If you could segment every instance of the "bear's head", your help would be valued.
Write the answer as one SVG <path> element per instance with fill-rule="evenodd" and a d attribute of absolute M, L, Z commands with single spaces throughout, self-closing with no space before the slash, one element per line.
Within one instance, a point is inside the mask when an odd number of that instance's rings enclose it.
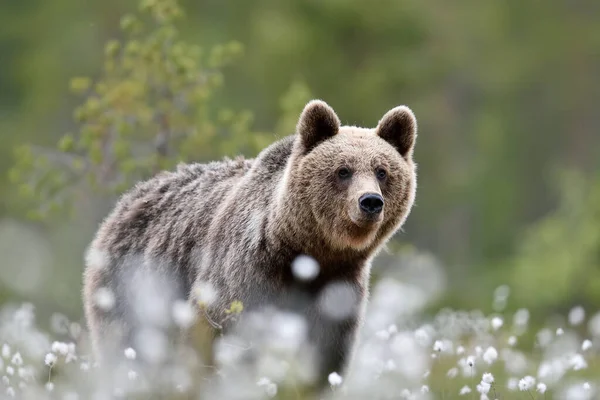
<path fill-rule="evenodd" d="M 323 101 L 313 100 L 306 105 L 299 119 L 290 163 L 287 170 L 286 189 L 289 199 L 293 199 L 294 213 L 311 223 L 315 236 L 327 241 L 331 248 L 339 250 L 351 249 L 358 250 L 373 249 L 389 238 L 401 225 L 409 213 L 414 201 L 416 188 L 416 166 L 412 158 L 416 138 L 417 122 L 413 113 L 407 106 L 399 106 L 387 112 L 374 129 L 343 126 L 333 109 Z"/>

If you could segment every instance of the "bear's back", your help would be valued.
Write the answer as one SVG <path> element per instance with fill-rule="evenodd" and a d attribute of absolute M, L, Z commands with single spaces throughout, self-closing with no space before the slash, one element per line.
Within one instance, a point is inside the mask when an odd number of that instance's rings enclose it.
<path fill-rule="evenodd" d="M 180 164 L 175 171 L 162 172 L 145 181 L 139 183 L 121 197 L 113 211 L 102 224 L 93 246 L 106 252 L 114 259 L 131 254 L 162 257 L 181 262 L 186 258 L 185 252 L 190 250 L 191 239 L 207 231 L 212 215 L 210 209 L 223 200 L 231 189 L 252 167 L 254 160 L 240 159 L 202 164 Z"/>
<path fill-rule="evenodd" d="M 176 170 L 162 172 L 147 180 L 139 183 L 121 197 L 112 212 L 102 224 L 92 245 L 95 250 L 99 250 L 108 255 L 111 260 L 112 268 L 119 268 L 119 261 L 124 257 L 135 256 L 166 261 L 189 278 L 188 284 L 194 279 L 195 272 L 189 266 L 194 248 L 206 241 L 211 225 L 218 216 L 218 210 L 232 195 L 245 197 L 245 207 L 256 206 L 257 197 L 264 199 L 275 186 L 273 181 L 284 169 L 291 150 L 293 139 L 289 137 L 273 144 L 255 158 L 218 161 L 207 163 L 180 164 Z"/>

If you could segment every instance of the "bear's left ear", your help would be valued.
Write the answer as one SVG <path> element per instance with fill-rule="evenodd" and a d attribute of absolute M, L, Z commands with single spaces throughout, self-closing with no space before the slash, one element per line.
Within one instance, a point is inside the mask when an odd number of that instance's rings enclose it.
<path fill-rule="evenodd" d="M 320 143 L 332 137 L 338 133 L 341 123 L 338 117 L 332 108 L 326 102 L 319 100 L 311 100 L 305 107 L 299 119 L 297 126 L 297 131 L 305 154 L 309 152 Z"/>
<path fill-rule="evenodd" d="M 377 135 L 395 147 L 400 154 L 405 158 L 409 158 L 415 144 L 417 132 L 417 123 L 416 118 L 412 111 L 407 106 L 399 106 L 392 109 L 385 114 L 379 122 L 376 131 Z"/>

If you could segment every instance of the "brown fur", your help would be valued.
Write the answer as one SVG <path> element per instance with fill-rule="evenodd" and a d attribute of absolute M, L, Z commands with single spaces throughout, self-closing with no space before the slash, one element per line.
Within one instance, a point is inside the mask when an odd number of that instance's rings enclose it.
<path fill-rule="evenodd" d="M 179 166 L 176 172 L 165 172 L 137 185 L 122 197 L 100 228 L 90 248 L 96 256 L 88 260 L 84 278 L 84 299 L 87 322 L 98 353 L 126 346 L 131 340 L 140 319 L 131 303 L 131 291 L 147 273 L 157 274 L 172 290 L 161 292 L 157 297 L 167 302 L 194 297 L 194 286 L 200 282 L 209 282 L 219 294 L 207 311 L 210 318 L 216 321 L 223 319 L 224 312 L 234 300 L 242 300 L 245 310 L 257 309 L 268 304 L 297 309 L 308 318 L 312 338 L 318 345 L 322 355 L 321 374 L 343 370 L 348 360 L 368 294 L 368 283 L 371 260 L 407 217 L 414 201 L 416 186 L 416 167 L 411 157 L 416 137 L 416 118 L 407 107 L 401 106 L 387 112 L 374 130 L 340 125 L 340 119 L 325 102 L 314 100 L 307 104 L 298 122 L 297 134 L 278 141 L 261 152 L 256 159 L 227 161 Z M 358 303 L 355 312 L 343 321 L 330 321 L 321 312 L 315 299 L 326 286 L 334 282 L 343 282 L 357 295 Z M 318 261 L 321 269 L 316 279 L 307 283 L 296 282 L 290 268 L 291 262 L 300 254 L 309 255 Z M 360 211 L 358 200 L 366 192 L 380 194 L 385 201 L 383 212 L 377 217 L 369 218 Z M 101 287 L 111 288 L 116 300 L 115 308 L 102 311 L 94 302 L 94 293 Z M 337 173 L 341 166 L 349 169 L 351 177 L 342 180 Z M 384 168 L 388 175 L 382 180 L 375 175 L 378 168 Z M 293 302 L 299 292 L 306 301 L 300 305 Z"/>

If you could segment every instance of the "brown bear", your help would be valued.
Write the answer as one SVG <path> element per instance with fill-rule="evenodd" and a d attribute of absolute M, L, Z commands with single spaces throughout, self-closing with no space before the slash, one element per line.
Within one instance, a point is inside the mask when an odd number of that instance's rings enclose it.
<path fill-rule="evenodd" d="M 84 295 L 85 313 L 94 347 L 98 356 L 107 356 L 110 351 L 136 345 L 136 336 L 145 323 L 160 327 L 170 325 L 169 305 L 178 300 L 196 302 L 194 287 L 209 284 L 215 297 L 201 313 L 213 322 L 227 320 L 226 311 L 234 301 L 241 301 L 245 312 L 268 306 L 292 309 L 304 316 L 308 322 L 310 340 L 314 341 L 320 356 L 318 371 L 321 378 L 334 371 L 341 373 L 348 363 L 367 298 L 371 260 L 394 233 L 401 227 L 412 207 L 416 189 L 416 167 L 412 157 L 418 128 L 415 116 L 405 105 L 387 111 L 374 129 L 343 126 L 333 109 L 323 101 L 313 100 L 306 105 L 297 123 L 297 132 L 267 147 L 254 159 L 240 159 L 202 164 L 181 165 L 175 172 L 165 172 L 137 185 L 122 197 L 112 212 L 102 224 L 89 249 L 84 276 Z M 351 311 L 335 318 L 324 312 L 320 296 L 330 284 L 341 284 L 350 291 Z M 308 279 L 300 279 L 291 268 L 298 256 L 310 256 L 319 266 Z M 141 291 L 154 293 L 142 301 L 136 293 Z"/>

